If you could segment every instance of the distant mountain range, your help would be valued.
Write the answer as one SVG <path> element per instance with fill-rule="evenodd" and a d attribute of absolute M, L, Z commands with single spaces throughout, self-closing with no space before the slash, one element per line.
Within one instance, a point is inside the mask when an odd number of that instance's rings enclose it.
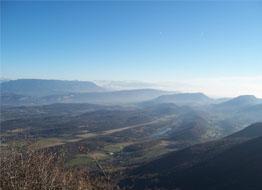
<path fill-rule="evenodd" d="M 152 102 L 159 103 L 173 103 L 179 105 L 202 105 L 209 104 L 215 101 L 214 100 L 214 99 L 209 98 L 209 97 L 202 93 L 176 93 L 178 94 L 164 95 L 163 95 L 153 100 L 152 101 Z"/>
<path fill-rule="evenodd" d="M 32 96 L 45 96 L 61 94 L 70 93 L 76 93 L 97 92 L 101 92 L 106 90 L 101 87 L 97 86 L 95 83 L 87 81 L 73 81 L 51 80 L 29 79 L 19 79 L 17 80 L 12 80 L 4 82 L 1 83 L 1 89 L 2 93 L 6 93 L 23 95 Z"/>
<path fill-rule="evenodd" d="M 124 181 L 121 183 L 131 183 L 135 189 L 142 189 L 156 187 L 160 189 L 203 190 L 201 189 L 220 189 L 227 190 L 236 189 L 240 190 L 255 189 L 261 189 L 262 185 L 261 181 L 262 177 L 262 166 L 261 162 L 262 158 L 262 123 L 257 123 L 248 127 L 243 130 L 223 139 L 193 146 L 179 151 L 173 152 L 133 170 L 130 175 L 133 176 L 131 181 Z"/>
<path fill-rule="evenodd" d="M 239 108 L 247 106 L 254 105 L 262 103 L 262 99 L 259 99 L 252 95 L 242 95 L 222 103 L 217 107 L 222 108 L 228 108 L 232 109 Z"/>
<path fill-rule="evenodd" d="M 79 93 L 71 93 L 56 95 L 42 96 L 44 97 L 34 96 L 21 95 L 9 93 L 1 93 L 1 104 L 7 106 L 35 105 L 44 105 L 56 103 L 80 103 L 103 104 L 127 104 L 140 102 L 147 101 L 162 95 L 170 93 L 170 92 L 158 90 L 150 89 L 141 89 L 137 90 L 128 90 L 108 92 L 101 92 Z"/>
<path fill-rule="evenodd" d="M 159 96 L 170 93 L 170 92 L 152 89 L 138 89 L 136 90 L 127 90 L 115 91 L 105 92 L 83 93 L 73 93 L 65 95 L 48 96 L 43 98 L 42 101 L 47 103 L 51 101 L 51 102 L 70 103 L 85 103 L 106 104 L 123 104 L 139 102 L 146 101 Z"/>
<path fill-rule="evenodd" d="M 117 91 L 109 91 L 99 86 L 92 82 L 84 81 L 70 81 L 50 80 L 28 79 L 21 79 L 17 80 L 12 80 L 1 83 L 1 104 L 10 106 L 29 105 L 37 105 L 57 103 L 78 103 L 113 104 L 122 104 L 140 102 L 150 100 L 165 94 L 169 94 L 172 92 L 162 91 L 163 90 L 147 89 L 121 90 Z"/>
<path fill-rule="evenodd" d="M 136 81 L 115 81 L 99 80 L 100 81 L 95 81 L 96 84 L 102 87 L 111 91 L 120 90 L 125 90 L 142 89 L 159 89 L 157 90 L 161 89 L 157 84 L 144 82 Z"/>
<path fill-rule="evenodd" d="M 85 81 L 73 81 L 51 80 L 29 79 L 20 79 L 18 80 L 13 80 L 5 81 L 0 84 L 1 88 L 1 104 L 9 106 L 30 105 L 40 105 L 56 103 L 80 103 L 103 104 L 121 104 L 140 103 L 144 105 L 167 103 L 172 103 L 181 106 L 210 106 L 219 111 L 235 111 L 241 108 L 245 108 L 248 106 L 254 106 L 258 104 L 262 104 L 262 100 L 250 95 L 240 96 L 236 98 L 229 99 L 214 99 L 209 97 L 202 93 L 180 93 L 173 91 L 166 91 L 146 88 L 146 89 L 119 90 L 115 91 L 110 91 L 95 84 L 96 83 Z"/>

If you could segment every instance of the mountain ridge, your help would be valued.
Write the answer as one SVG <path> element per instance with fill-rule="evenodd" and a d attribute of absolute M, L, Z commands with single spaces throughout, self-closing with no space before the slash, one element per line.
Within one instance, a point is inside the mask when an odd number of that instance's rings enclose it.
<path fill-rule="evenodd" d="M 21 95 L 34 96 L 44 96 L 74 92 L 99 92 L 104 91 L 106 90 L 101 87 L 97 86 L 95 83 L 88 81 L 77 81 L 59 80 L 37 79 L 19 79 L 15 80 L 11 80 L 4 82 L 1 83 L 1 87 L 2 93 L 12 93 Z"/>
<path fill-rule="evenodd" d="M 175 93 L 177 94 L 163 95 L 162 96 L 155 98 L 157 99 L 152 100 L 152 102 L 161 103 L 173 103 L 179 105 L 191 105 L 189 104 L 196 105 L 203 105 L 208 104 L 214 101 L 214 100 L 210 98 L 203 93 Z"/>

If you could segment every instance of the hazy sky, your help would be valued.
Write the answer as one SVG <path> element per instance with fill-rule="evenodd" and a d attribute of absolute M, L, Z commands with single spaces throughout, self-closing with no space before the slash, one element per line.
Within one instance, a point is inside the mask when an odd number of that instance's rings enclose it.
<path fill-rule="evenodd" d="M 74 2 L 50 1 L 40 2 L 20 1 L 6 2 L 1 1 L 1 51 L 2 71 L 1 76 L 7 78 L 39 78 L 93 80 L 138 80 L 150 82 L 159 82 L 169 85 L 166 81 L 172 82 L 175 89 L 184 84 L 185 91 L 201 91 L 214 95 L 223 95 L 230 96 L 249 93 L 262 97 L 262 1 L 246 2 L 235 1 L 231 2 L 192 2 L 188 1 L 182 2 L 136 2 L 94 2 L 82 1 Z"/>

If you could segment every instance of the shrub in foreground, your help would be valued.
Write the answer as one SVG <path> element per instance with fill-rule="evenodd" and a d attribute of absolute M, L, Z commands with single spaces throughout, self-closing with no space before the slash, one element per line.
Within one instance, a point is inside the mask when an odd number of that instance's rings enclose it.
<path fill-rule="evenodd" d="M 1 155 L 0 164 L 1 164 L 0 189 L 7 190 L 21 190 L 19 189 L 28 190 L 81 190 L 109 190 L 118 189 L 108 179 L 102 176 L 89 177 L 88 171 L 70 169 L 66 169 L 63 163 L 63 159 L 55 154 L 42 151 L 24 150 L 19 150 L 15 148 L 10 147 L 10 149 L 6 151 L 1 151 Z"/>

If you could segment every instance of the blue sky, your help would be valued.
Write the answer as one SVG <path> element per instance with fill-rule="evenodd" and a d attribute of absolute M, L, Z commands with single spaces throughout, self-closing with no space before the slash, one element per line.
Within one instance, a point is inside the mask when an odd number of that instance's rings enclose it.
<path fill-rule="evenodd" d="M 111 2 L 69 1 L 65 2 L 59 1 L 53 2 L 49 1 L 37 2 L 23 1 L 25 2 L 14 1 L 12 2 L 1 2 L 2 71 L 1 76 L 7 78 L 41 78 L 91 80 L 138 80 L 152 82 L 177 81 L 182 82 L 205 81 L 212 81 L 216 79 L 238 79 L 239 86 L 241 80 L 261 79 L 262 71 L 262 1 L 244 2 L 239 1 L 225 2 L 193 2 L 188 1 L 182 2 L 173 1 L 165 2 L 148 1 L 142 2 L 127 2 L 121 1 Z"/>

